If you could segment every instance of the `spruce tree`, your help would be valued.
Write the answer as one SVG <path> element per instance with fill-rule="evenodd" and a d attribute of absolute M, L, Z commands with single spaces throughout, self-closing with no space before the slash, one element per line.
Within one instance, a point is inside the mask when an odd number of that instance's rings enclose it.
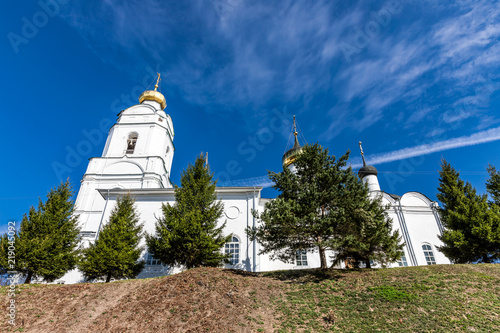
<path fill-rule="evenodd" d="M 109 222 L 105 224 L 100 232 L 96 241 L 83 251 L 83 259 L 79 262 L 78 267 L 87 279 L 105 279 L 106 283 L 110 282 L 111 278 L 119 279 L 126 278 L 134 278 L 141 272 L 145 265 L 145 261 L 138 261 L 144 249 L 139 246 L 142 236 L 143 225 L 139 223 L 139 219 L 135 206 L 135 201 L 129 193 L 117 199 L 117 203 L 110 215 Z"/>
<path fill-rule="evenodd" d="M 7 271 L 14 271 L 15 267 L 15 261 L 13 265 L 11 266 L 9 262 L 9 237 L 7 233 L 5 233 L 1 236 L 0 241 L 0 275 L 3 275 L 7 273 Z M 14 246 L 13 256 L 12 256 L 14 260 L 15 260 L 15 248 Z M 12 237 L 12 241 L 14 239 L 13 235 Z M 13 267 L 10 270 L 9 267 Z"/>
<path fill-rule="evenodd" d="M 26 275 L 25 283 L 30 283 L 33 277 L 41 277 L 49 283 L 61 277 L 68 271 L 75 267 L 79 252 L 78 246 L 79 240 L 79 230 L 77 216 L 73 216 L 74 210 L 74 203 L 71 199 L 73 192 L 69 180 L 49 192 L 46 201 L 39 200 L 38 208 L 31 207 L 28 214 L 23 217 L 19 231 L 15 236 L 16 258 L 16 269 Z"/>
<path fill-rule="evenodd" d="M 359 263 L 363 262 L 367 268 L 371 268 L 371 261 L 378 262 L 384 267 L 388 264 L 397 261 L 403 254 L 403 245 L 399 231 L 392 231 L 392 219 L 389 218 L 387 211 L 388 207 L 382 206 L 382 197 L 378 195 L 374 197 L 370 197 L 367 186 L 360 181 L 350 183 L 353 185 L 350 194 L 346 194 L 346 200 L 351 202 L 347 211 L 347 217 L 340 226 L 339 231 L 339 237 L 334 238 L 332 247 L 337 251 L 333 265 L 339 264 L 343 260 L 350 259 L 354 259 L 354 266 L 359 268 Z"/>
<path fill-rule="evenodd" d="M 260 214 L 254 211 L 253 215 L 261 221 L 254 230 L 246 229 L 252 240 L 256 239 L 262 245 L 259 254 L 269 254 L 272 260 L 277 259 L 287 263 L 294 263 L 297 251 L 319 252 L 321 268 L 327 269 L 326 251 L 331 249 L 332 239 L 337 236 L 339 226 L 345 216 L 343 209 L 338 209 L 343 201 L 342 195 L 350 168 L 345 168 L 349 155 L 349 151 L 338 159 L 328 154 L 328 149 L 324 149 L 318 144 L 304 146 L 302 151 L 294 160 L 295 173 L 285 167 L 281 173 L 269 172 L 269 178 L 274 183 L 273 187 L 281 192 L 276 199 L 266 203 L 264 211 Z"/>
<path fill-rule="evenodd" d="M 493 200 L 489 202 L 490 204 L 490 209 L 496 218 L 495 222 L 492 228 L 492 247 L 491 260 L 500 259 L 500 194 L 500 174 L 493 165 L 489 165 L 487 170 L 490 176 L 486 183 L 486 187 L 488 192 Z"/>
<path fill-rule="evenodd" d="M 217 200 L 216 190 L 216 181 L 212 180 L 213 176 L 208 167 L 204 165 L 205 161 L 202 154 L 196 160 L 194 165 L 190 164 L 181 176 L 181 187 L 175 186 L 175 195 L 176 201 L 174 205 L 163 205 L 163 217 L 156 222 L 156 235 L 147 235 L 146 240 L 149 251 L 154 257 L 160 259 L 164 264 L 172 266 L 182 266 L 188 268 L 204 266 L 216 267 L 221 265 L 228 257 L 221 250 L 225 243 L 230 241 L 231 235 L 226 236 L 222 235 L 225 222 L 217 228 L 217 222 L 223 214 L 223 203 Z"/>
<path fill-rule="evenodd" d="M 486 195 L 478 195 L 470 183 L 460 179 L 459 174 L 450 164 L 443 160 L 437 197 L 444 206 L 440 209 L 441 220 L 445 230 L 440 238 L 445 244 L 438 249 L 455 263 L 470 263 L 478 261 L 488 263 L 499 257 L 498 248 L 498 237 L 500 216 L 496 204 L 492 209 L 488 203 Z"/>
<path fill-rule="evenodd" d="M 489 178 L 486 183 L 486 187 L 488 192 L 491 196 L 492 199 L 491 204 L 495 204 L 500 207 L 500 174 L 493 165 L 489 165 L 487 169 L 488 172 L 490 177 Z"/>
<path fill-rule="evenodd" d="M 270 253 L 271 259 L 278 259 L 292 264 L 295 259 L 297 251 L 305 250 L 319 253 L 321 268 L 327 269 L 326 250 L 332 250 L 340 253 L 337 262 L 351 256 L 368 263 L 373 259 L 392 261 L 399 259 L 401 246 L 398 232 L 391 233 L 391 222 L 377 200 L 371 201 L 368 195 L 368 189 L 346 164 L 349 156 L 349 151 L 338 159 L 318 144 L 304 146 L 294 163 L 295 173 L 286 168 L 280 173 L 269 172 L 269 177 L 274 183 L 273 187 L 281 192 L 276 199 L 266 203 L 263 214 L 253 213 L 261 222 L 255 230 L 246 229 L 252 240 L 256 239 L 262 245 L 260 254 Z"/>

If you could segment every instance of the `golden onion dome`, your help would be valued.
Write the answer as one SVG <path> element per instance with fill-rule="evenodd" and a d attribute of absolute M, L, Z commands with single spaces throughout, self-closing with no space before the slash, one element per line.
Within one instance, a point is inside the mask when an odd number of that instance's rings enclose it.
<path fill-rule="evenodd" d="M 160 105 L 162 110 L 165 109 L 166 105 L 166 100 L 164 96 L 159 92 L 155 90 L 154 91 L 148 90 L 142 93 L 139 98 L 139 103 L 141 103 L 146 100 L 158 102 Z"/>
<path fill-rule="evenodd" d="M 164 96 L 164 95 L 157 91 L 159 82 L 160 80 L 160 75 L 158 72 L 157 76 L 158 75 L 157 81 L 154 90 L 147 90 L 142 93 L 139 98 L 139 103 L 141 103 L 146 100 L 149 101 L 154 101 L 160 104 L 162 110 L 165 109 L 166 105 L 166 100 Z"/>
<path fill-rule="evenodd" d="M 298 142 L 297 137 L 295 137 L 295 143 L 293 147 L 289 150 L 284 153 L 282 160 L 283 167 L 287 167 L 294 163 L 298 155 L 302 152 L 303 148 L 303 147 L 300 146 Z"/>

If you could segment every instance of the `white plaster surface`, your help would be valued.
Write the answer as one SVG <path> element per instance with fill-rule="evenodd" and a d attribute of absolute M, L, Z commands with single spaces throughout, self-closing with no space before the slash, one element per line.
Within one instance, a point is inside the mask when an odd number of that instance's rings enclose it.
<path fill-rule="evenodd" d="M 172 120 L 160 107 L 156 102 L 146 101 L 141 104 L 133 106 L 121 112 L 117 122 L 110 130 L 102 156 L 91 159 L 81 184 L 76 201 L 76 212 L 83 232 L 92 232 L 96 234 L 109 219 L 110 213 L 116 204 L 117 197 L 130 192 L 135 197 L 137 210 L 144 225 L 144 231 L 150 234 L 155 233 L 155 223 L 162 215 L 162 204 L 174 205 L 175 200 L 174 191 L 169 179 L 174 150 L 173 140 L 174 136 Z M 431 244 L 437 264 L 450 264 L 449 260 L 436 249 L 442 243 L 437 236 L 443 231 L 435 208 L 436 204 L 422 194 L 415 192 L 406 193 L 402 197 L 392 196 L 380 190 L 377 176 L 369 175 L 364 179 L 368 184 L 372 196 L 383 196 L 383 204 L 391 204 L 388 212 L 393 222 L 393 230 L 399 230 L 406 244 L 404 250 L 408 265 L 426 265 L 422 245 Z M 321 266 L 318 252 L 308 252 L 307 257 L 308 267 L 298 267 L 293 263 L 286 263 L 270 260 L 269 255 L 259 255 L 259 244 L 248 239 L 244 229 L 260 223 L 252 216 L 252 210 L 263 211 L 265 202 L 271 200 L 260 197 L 261 187 L 227 187 L 217 189 L 217 195 L 224 205 L 224 213 L 219 223 L 226 222 L 225 235 L 234 234 L 240 241 L 240 262 L 231 267 L 252 271 L 265 271 L 287 269 L 312 268 Z M 162 266 L 147 266 L 138 278 L 153 277 L 177 272 L 181 269 Z M 59 280 L 65 283 L 83 282 L 83 275 L 74 269 Z M 133 154 L 126 154 L 126 143 L 130 133 L 136 133 L 138 137 L 136 147 Z M 82 240 L 85 247 L 95 239 L 91 237 Z M 331 264 L 333 253 L 328 252 L 328 263 Z"/>

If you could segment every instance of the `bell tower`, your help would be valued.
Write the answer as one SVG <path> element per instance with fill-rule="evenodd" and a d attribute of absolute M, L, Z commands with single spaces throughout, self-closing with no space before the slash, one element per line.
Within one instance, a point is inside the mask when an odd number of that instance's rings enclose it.
<path fill-rule="evenodd" d="M 358 174 L 359 178 L 365 183 L 366 183 L 368 188 L 370 192 L 379 191 L 381 190 L 380 187 L 377 175 L 378 175 L 378 171 L 377 170 L 374 166 L 368 165 L 366 163 L 363 150 L 361 145 L 362 143 L 360 140 L 359 145 L 363 162 L 363 168 L 362 166 L 358 172 Z"/>
<path fill-rule="evenodd" d="M 80 189 L 75 203 L 76 207 L 75 214 L 79 215 L 79 219 L 83 237 L 89 240 L 94 240 L 102 221 L 102 215 L 106 202 L 97 190 L 116 189 L 171 188 L 172 184 L 169 177 L 175 148 L 173 144 L 174 132 L 172 121 L 169 115 L 165 113 L 166 103 L 165 97 L 158 90 L 160 79 L 159 73 L 154 90 L 148 90 L 142 93 L 139 99 L 139 103 L 121 111 L 118 115 L 117 121 L 111 128 L 101 157 L 95 157 L 90 159 L 87 170 L 82 179 Z"/>

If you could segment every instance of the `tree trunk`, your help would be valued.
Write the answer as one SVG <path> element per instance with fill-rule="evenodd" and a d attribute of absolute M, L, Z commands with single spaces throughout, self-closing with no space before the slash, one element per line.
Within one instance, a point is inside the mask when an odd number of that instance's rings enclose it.
<path fill-rule="evenodd" d="M 29 270 L 26 278 L 24 284 L 30 284 L 31 282 L 31 280 L 33 275 L 34 274 L 30 271 Z"/>
<path fill-rule="evenodd" d="M 323 269 L 327 269 L 327 264 L 325 250 L 324 248 L 320 246 L 319 249 L 320 258 L 321 266 L 320 268 Z"/>
<path fill-rule="evenodd" d="M 490 259 L 487 254 L 484 254 L 482 259 L 483 261 L 483 263 L 490 263 Z"/>
<path fill-rule="evenodd" d="M 369 259 L 365 259 L 365 262 L 366 268 L 371 268 L 371 264 Z"/>
<path fill-rule="evenodd" d="M 109 283 L 111 279 L 111 273 L 108 273 L 106 280 L 106 283 Z"/>

